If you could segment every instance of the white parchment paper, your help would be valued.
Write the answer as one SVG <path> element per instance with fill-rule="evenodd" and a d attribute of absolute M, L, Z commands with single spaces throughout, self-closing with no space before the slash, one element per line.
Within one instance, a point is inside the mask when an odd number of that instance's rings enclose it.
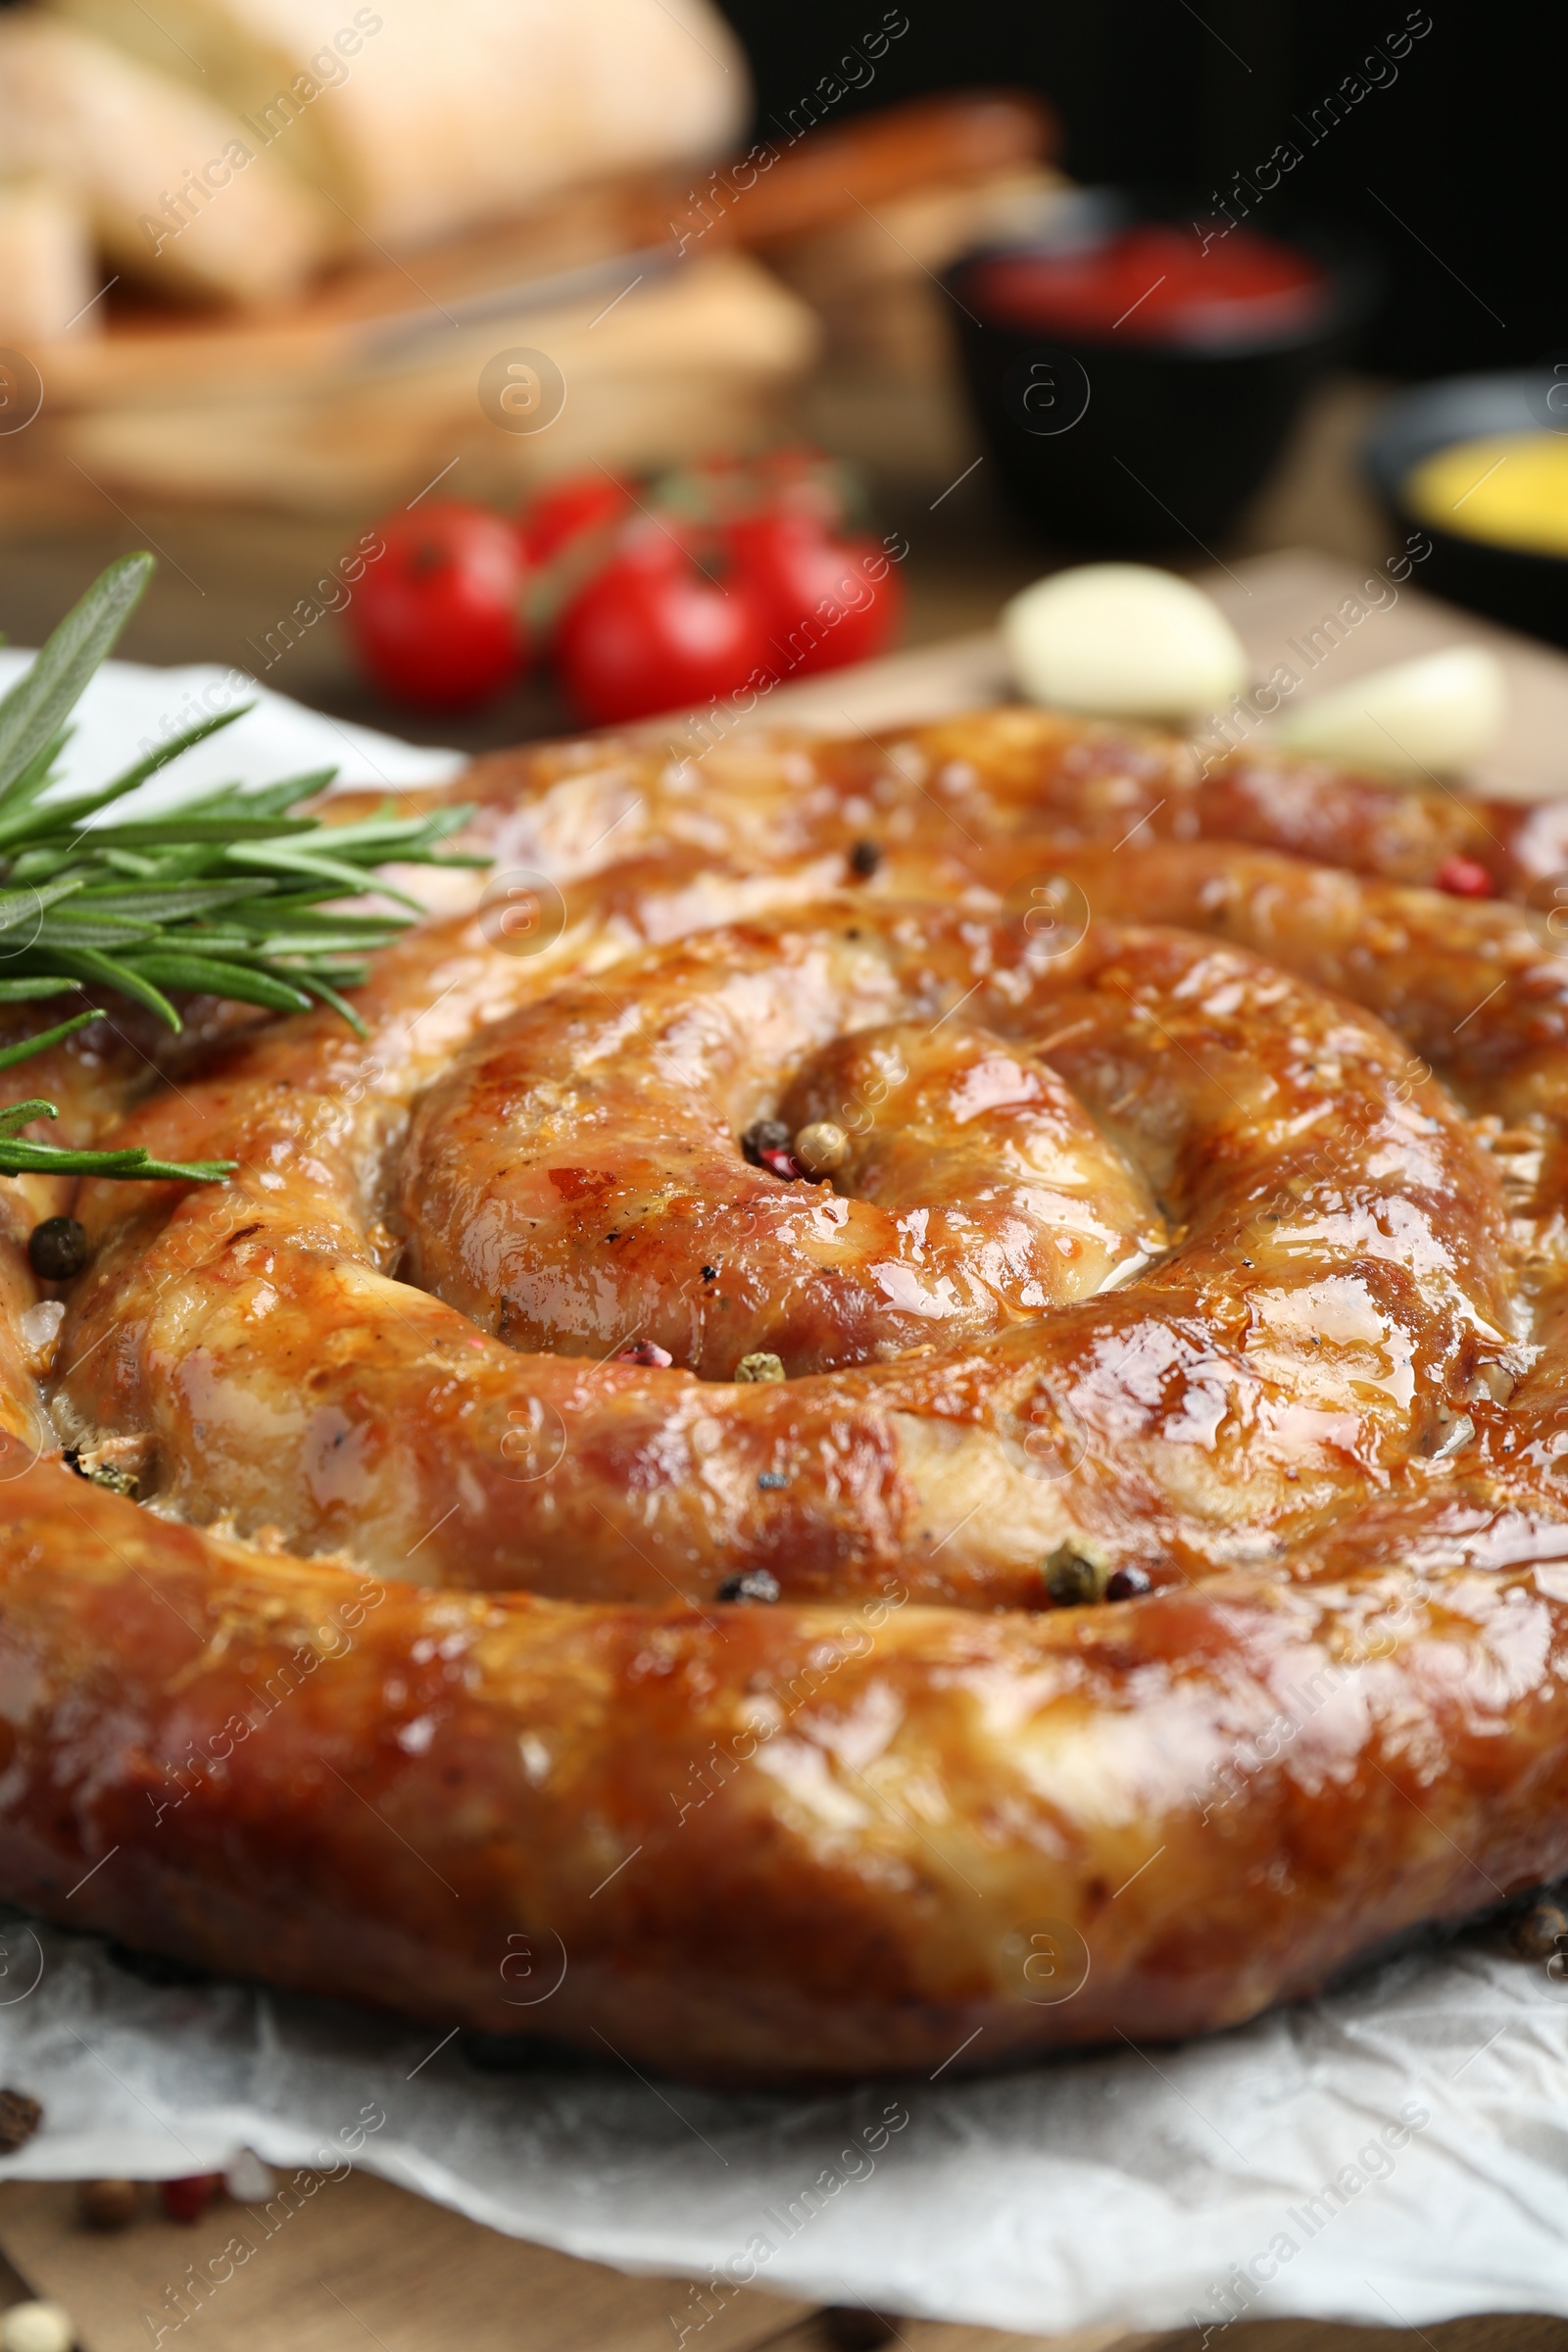
<path fill-rule="evenodd" d="M 1200 2043 L 1061 2060 L 989 2079 L 897 2081 L 820 2097 L 719 2096 L 606 2063 L 584 2071 L 476 2072 L 463 2043 L 351 2009 L 224 1984 L 157 1989 L 124 1973 L 95 1940 L 15 1921 L 0 1935 L 0 2079 L 44 2100 L 46 2124 L 0 2177 L 166 2176 L 220 2169 L 243 2146 L 281 2168 L 358 2163 L 502 2230 L 622 2267 L 710 2280 L 700 2296 L 671 2287 L 674 2336 L 700 2352 L 703 2325 L 743 2282 L 806 2297 L 1039 2331 L 1108 2323 L 1151 2328 L 1290 2314 L 1419 2326 L 1473 2311 L 1568 2311 L 1568 1989 L 1484 1935 L 1374 1969 L 1338 1993 Z"/>
<path fill-rule="evenodd" d="M 0 1928 L 0 2080 L 43 2100 L 45 2124 L 0 2178 L 168 2177 L 220 2169 L 245 2146 L 279 2168 L 356 2162 L 502 2230 L 612 2264 L 710 2281 L 700 2295 L 672 2286 L 673 2340 L 701 2352 L 703 2327 L 737 2285 L 1035 2331 L 1118 2323 L 1145 2328 L 1289 2314 L 1417 2327 L 1474 2311 L 1568 2311 L 1568 1983 L 1511 1957 L 1495 1934 L 1391 1960 L 1330 1996 L 1182 2050 L 1126 2048 L 984 2079 L 906 2080 L 820 2097 L 725 2097 L 641 2077 L 628 2067 L 476 2072 L 464 2044 L 345 2008 L 222 1984 L 158 1988 L 125 1972 L 100 1943 L 14 1917 Z M 317 761 L 341 760 L 347 780 L 408 784 L 450 771 L 452 756 L 415 750 L 265 695 L 262 708 L 189 761 L 192 778 L 265 781 Z M 225 673 L 110 664 L 91 689 L 70 764 L 76 783 L 100 779 Z M 0 653 L 0 688 L 20 660 Z"/>
<path fill-rule="evenodd" d="M 77 790 L 103 782 L 200 720 L 250 705 L 255 707 L 163 770 L 137 797 L 136 812 L 180 798 L 185 792 L 236 781 L 262 786 L 317 766 L 337 765 L 340 784 L 396 789 L 442 779 L 463 766 L 459 753 L 413 746 L 355 722 L 335 719 L 307 709 L 241 671 L 205 663 L 164 668 L 114 661 L 104 663 L 86 687 L 73 716 L 74 733 L 59 766 L 64 789 Z M 24 648 L 0 647 L 0 693 L 6 692 L 33 659 Z M 128 801 L 116 813 L 123 820 Z"/>

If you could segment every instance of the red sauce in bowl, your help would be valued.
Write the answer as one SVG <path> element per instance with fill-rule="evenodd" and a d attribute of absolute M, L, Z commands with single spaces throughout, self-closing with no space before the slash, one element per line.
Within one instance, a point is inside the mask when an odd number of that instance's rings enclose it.
<path fill-rule="evenodd" d="M 998 256 L 978 264 L 966 282 L 966 299 L 998 321 L 1037 331 L 1152 344 L 1219 346 L 1284 336 L 1318 323 L 1329 290 L 1325 271 L 1302 253 L 1246 228 L 1213 234 L 1205 247 L 1194 229 L 1146 222 L 1127 227 L 1094 244 Z"/>

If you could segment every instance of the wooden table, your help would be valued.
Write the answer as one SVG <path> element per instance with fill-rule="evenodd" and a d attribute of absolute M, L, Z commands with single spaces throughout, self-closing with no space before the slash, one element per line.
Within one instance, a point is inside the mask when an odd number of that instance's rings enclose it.
<path fill-rule="evenodd" d="M 809 2308 L 747 2288 L 720 2307 L 686 2280 L 640 2279 L 505 2237 L 363 2174 L 326 2186 L 176 2330 L 181 2276 L 224 2245 L 239 2215 L 220 2205 L 192 2229 L 170 2224 L 152 2205 L 129 2232 L 104 2238 L 80 2228 L 70 2186 L 14 2182 L 0 2186 L 0 2301 L 51 2295 L 73 2312 L 83 2352 L 141 2352 L 195 2345 L 214 2352 L 830 2352 L 828 2324 Z M 1001 599 L 1044 569 L 1044 558 L 991 505 L 981 473 L 942 494 L 975 456 L 960 416 L 935 396 L 912 396 L 890 427 L 888 402 L 843 382 L 819 387 L 818 434 L 842 448 L 861 436 L 877 460 L 885 508 L 908 536 L 909 643 L 920 652 L 788 692 L 797 712 L 833 724 L 838 710 L 868 726 L 986 698 L 1004 677 L 991 625 Z M 113 553 L 160 541 L 168 561 L 123 648 L 136 659 L 257 663 L 248 652 L 338 547 L 322 528 L 271 516 L 110 515 L 87 493 L 72 517 L 0 514 L 0 626 L 32 643 Z M 1346 461 L 1374 392 L 1352 383 L 1334 388 L 1305 418 L 1292 462 L 1218 572 L 1200 549 L 1191 564 L 1229 611 L 1260 671 L 1286 638 L 1316 621 L 1384 551 L 1384 532 Z M 1333 656 L 1333 682 L 1456 637 L 1489 637 L 1502 652 L 1513 691 L 1513 718 L 1486 780 L 1515 792 L 1568 791 L 1568 661 L 1426 606 L 1413 588 L 1354 631 Z M 1241 2323 L 1224 2332 L 1233 2352 L 1568 2352 L 1568 2322 L 1484 2316 L 1418 2330 L 1290 2322 Z M 354 683 L 327 623 L 269 673 L 270 683 L 330 711 L 473 750 L 564 723 L 547 686 L 533 685 L 472 724 L 423 726 L 369 700 Z M 976 2328 L 900 2320 L 895 2342 L 906 2352 L 1105 2352 L 1114 2330 L 1026 2339 Z M 1136 2340 L 1171 2352 L 1201 2352 L 1197 2333 Z M 1292 542 L 1302 554 L 1262 556 Z"/>
<path fill-rule="evenodd" d="M 184 2295 L 185 2323 L 176 2328 L 180 2280 L 223 2247 L 244 2215 L 225 2203 L 191 2229 L 149 2214 L 122 2235 L 99 2237 L 78 2226 L 71 2186 L 13 2182 L 0 2190 L 0 2302 L 39 2293 L 63 2302 L 78 2326 L 81 2352 L 835 2352 L 829 2322 L 808 2307 L 747 2288 L 722 2305 L 687 2280 L 639 2278 L 505 2237 L 363 2174 L 326 2185 L 207 2301 Z M 1239 2323 L 1224 2332 L 1224 2352 L 1566 2352 L 1568 2322 L 1543 2317 L 1482 2317 L 1413 2329 L 1330 2326 L 1298 2321 Z M 1018 2337 L 980 2328 L 900 2319 L 888 2352 L 1204 2352 L 1198 2330 L 1132 2338 L 1107 2330 Z"/>

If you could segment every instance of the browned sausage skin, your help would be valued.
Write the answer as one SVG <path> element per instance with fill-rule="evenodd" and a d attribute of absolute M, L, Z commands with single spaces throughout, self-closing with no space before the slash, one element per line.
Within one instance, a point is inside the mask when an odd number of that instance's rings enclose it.
<path fill-rule="evenodd" d="M 100 1184 L 81 1202 L 100 1252 L 65 1325 L 57 1410 L 75 1432 L 140 1431 L 157 1446 L 152 1490 L 184 1515 L 272 1528 L 294 1548 L 347 1546 L 382 1572 L 576 1595 L 710 1598 L 738 1564 L 764 1565 L 791 1594 L 854 1589 L 897 1560 L 926 1596 L 1024 1606 L 1041 1598 L 1041 1558 L 1066 1543 L 1109 1572 L 1248 1559 L 1338 1512 L 1412 1453 L 1425 1457 L 1491 1367 L 1518 1372 L 1502 1278 L 1503 1207 L 1494 1175 L 1453 1112 L 1382 1026 L 1237 950 L 1184 935 L 1093 925 L 1072 950 L 1038 954 L 1025 925 L 896 900 L 822 905 L 661 947 L 487 1026 L 423 1096 L 395 1162 L 413 1290 L 375 1269 L 381 1127 L 356 1152 L 366 1104 L 278 1087 L 286 1030 L 263 1034 L 126 1122 L 133 1141 L 241 1161 L 227 1192 L 151 1202 Z M 919 1200 L 895 1211 L 746 1166 L 737 1136 L 848 1035 L 882 1034 L 890 1012 L 940 1038 L 960 1005 L 1010 1088 L 1022 1047 L 1072 1089 L 1080 1129 L 1051 1135 L 1052 1167 L 1023 1172 L 1033 1222 L 1016 1213 L 1004 1165 L 936 1164 Z M 1090 1200 L 1121 1252 L 1085 1298 L 1046 1287 L 1039 1265 L 1065 1239 L 1081 1256 Z M 669 1373 L 607 1358 L 650 1335 L 676 1362 Z M 774 1352 L 787 1383 L 734 1386 L 739 1360 Z M 968 1060 L 938 1133 L 964 1138 Z M 901 1123 L 903 1087 L 892 1085 L 872 1126 Z M 455 998 L 446 958 L 420 984 Z"/>
<path fill-rule="evenodd" d="M 480 834 L 561 894 L 544 937 L 456 910 L 384 955 L 359 1000 L 367 1043 L 324 1014 L 250 1026 L 161 1084 L 127 1065 L 77 1085 L 64 1125 L 242 1163 L 228 1189 L 84 1187 L 95 1258 L 70 1297 L 49 1395 L 58 1429 L 87 1446 L 133 1441 L 142 1504 L 81 1482 L 46 1452 L 21 1322 L 37 1296 L 19 1244 L 44 1203 L 14 1190 L 0 1582 L 0 1893 L 212 1966 L 492 2032 L 540 2032 L 719 2082 L 820 2079 L 1009 2055 L 1129 2032 L 1176 2034 L 1242 2019 L 1423 1920 L 1460 1918 L 1568 1865 L 1567 1509 L 1561 1482 L 1563 989 L 1552 948 L 1519 911 L 1420 887 L 1495 829 L 1491 811 L 1323 770 L 1236 763 L 1202 777 L 1185 747 L 1011 711 L 834 747 L 764 737 L 698 759 L 632 744 L 561 747 L 482 764 Z M 745 1156 L 752 1123 L 841 1122 L 846 1153 L 816 1184 Z M 1493 872 L 1521 891 L 1550 828 L 1521 817 Z"/>
<path fill-rule="evenodd" d="M 901 1604 L 898 1584 L 868 1608 L 653 1609 L 438 1593 L 258 1554 L 134 1512 L 43 1464 L 11 1491 L 0 1642 L 8 1698 L 0 1869 L 8 1893 L 51 1915 L 236 1972 L 494 2032 L 542 2031 L 719 2082 L 840 2078 L 940 2063 L 979 2031 L 986 2064 L 1059 2042 L 1182 2034 L 1240 2020 L 1415 1920 L 1462 1916 L 1568 1863 L 1568 1606 L 1480 1533 L 1446 1539 L 1441 1571 L 1358 1568 L 1318 1581 L 1241 1571 L 1120 1605 L 995 1616 Z"/>

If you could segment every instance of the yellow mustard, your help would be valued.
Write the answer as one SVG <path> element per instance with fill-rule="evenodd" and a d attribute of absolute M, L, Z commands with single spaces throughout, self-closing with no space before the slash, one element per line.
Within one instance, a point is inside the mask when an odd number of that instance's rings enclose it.
<path fill-rule="evenodd" d="M 1545 430 L 1467 439 L 1428 456 L 1405 479 L 1404 495 L 1412 513 L 1421 520 L 1446 531 L 1516 549 L 1568 557 L 1568 438 Z"/>

